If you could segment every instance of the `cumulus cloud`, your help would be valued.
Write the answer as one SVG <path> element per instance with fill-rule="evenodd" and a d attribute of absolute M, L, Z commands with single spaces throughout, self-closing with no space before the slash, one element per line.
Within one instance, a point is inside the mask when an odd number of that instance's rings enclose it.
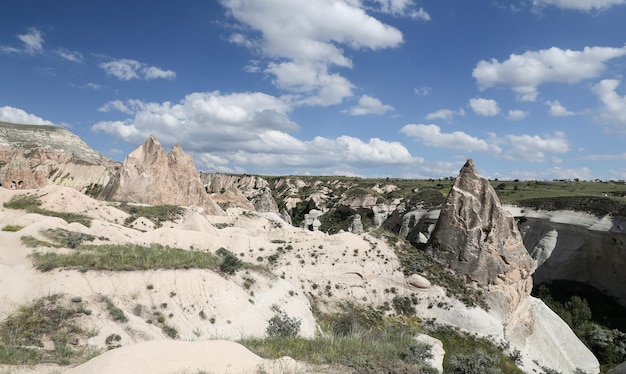
<path fill-rule="evenodd" d="M 18 108 L 8 106 L 0 107 L 0 121 L 18 124 L 43 125 L 55 125 L 50 121 L 49 121 Z"/>
<path fill-rule="evenodd" d="M 446 109 L 444 108 L 428 114 L 426 115 L 426 119 L 431 120 L 441 119 L 446 121 L 449 122 L 453 120 L 455 116 L 464 116 L 465 112 L 463 108 L 459 108 L 459 109 L 455 111 L 450 109 Z"/>
<path fill-rule="evenodd" d="M 389 111 L 393 111 L 394 109 L 392 106 L 383 104 L 379 99 L 372 97 L 368 95 L 363 95 L 359 100 L 358 104 L 343 112 L 356 116 L 358 115 L 379 114 L 383 114 Z"/>
<path fill-rule="evenodd" d="M 148 65 L 132 59 L 119 59 L 100 63 L 98 66 L 107 73 L 121 80 L 141 79 L 145 80 L 158 79 L 158 78 L 171 79 L 175 78 L 176 74 L 174 71 L 168 70 L 164 70 L 160 68 Z"/>
<path fill-rule="evenodd" d="M 570 9 L 582 11 L 601 10 L 609 8 L 613 6 L 625 4 L 626 0 L 534 0 L 533 3 L 536 6 L 544 6 L 549 5 L 554 6 L 565 9 Z"/>
<path fill-rule="evenodd" d="M 450 133 L 442 133 L 439 126 L 432 124 L 410 124 L 403 127 L 400 131 L 406 135 L 413 138 L 422 143 L 430 146 L 451 149 L 473 152 L 491 152 L 499 154 L 502 151 L 498 145 L 491 144 L 484 140 L 469 135 L 461 131 L 457 131 Z"/>
<path fill-rule="evenodd" d="M 552 82 L 559 83 L 576 83 L 586 79 L 598 77 L 606 68 L 606 63 L 612 59 L 626 55 L 626 47 L 619 48 L 605 47 L 586 47 L 581 51 L 565 50 L 555 47 L 548 49 L 536 51 L 528 51 L 521 55 L 511 54 L 507 60 L 501 62 L 496 59 L 479 61 L 474 69 L 472 74 L 481 90 L 498 86 L 508 86 L 518 94 L 518 99 L 524 101 L 535 101 L 538 95 L 538 86 L 544 83 Z"/>
<path fill-rule="evenodd" d="M 555 132 L 554 136 L 548 136 L 542 137 L 535 135 L 514 135 L 510 134 L 505 136 L 507 143 L 507 150 L 504 154 L 505 158 L 512 160 L 523 160 L 533 162 L 547 162 L 546 153 L 565 153 L 569 152 L 569 144 L 563 132 Z"/>
<path fill-rule="evenodd" d="M 571 116 L 577 114 L 575 113 L 570 111 L 559 102 L 559 100 L 556 100 L 552 101 L 546 101 L 546 105 L 550 106 L 548 111 L 549 115 L 559 117 Z"/>
<path fill-rule="evenodd" d="M 529 112 L 515 109 L 516 110 L 509 110 L 508 113 L 507 119 L 512 121 L 516 121 L 521 120 L 525 118 L 529 115 Z"/>
<path fill-rule="evenodd" d="M 133 100 L 124 102 L 112 101 L 101 106 L 101 111 L 117 111 L 131 115 L 126 120 L 104 121 L 95 124 L 92 129 L 97 132 L 105 132 L 131 144 L 140 144 L 153 133 L 164 145 L 178 143 L 187 151 L 194 155 L 200 167 L 206 170 L 216 171 L 243 172 L 252 168 L 256 170 L 277 170 L 282 167 L 323 169 L 332 166 L 344 170 L 390 165 L 405 165 L 418 162 L 401 143 L 372 138 L 366 141 L 350 136 L 341 136 L 334 139 L 319 137 L 309 140 L 301 140 L 290 134 L 300 129 L 298 125 L 289 119 L 290 104 L 278 98 L 259 92 L 224 94 L 216 91 L 191 93 L 177 103 L 166 102 L 156 103 Z"/>
<path fill-rule="evenodd" d="M 373 0 L 379 6 L 378 11 L 400 17 L 406 17 L 418 20 L 426 21 L 430 21 L 430 15 L 422 8 L 417 8 L 413 0 Z"/>
<path fill-rule="evenodd" d="M 279 7 L 274 0 L 222 0 L 221 4 L 228 9 L 229 14 L 242 25 L 228 38 L 231 42 L 251 48 L 261 53 L 267 63 L 265 68 L 258 69 L 273 77 L 273 83 L 279 88 L 296 96 L 296 103 L 314 105 L 329 105 L 336 104 L 353 95 L 353 84 L 339 73 L 329 71 L 333 67 L 352 68 L 353 62 L 345 54 L 343 48 L 375 50 L 396 47 L 403 42 L 402 33 L 397 29 L 383 23 L 366 13 L 360 1 L 338 1 L 324 0 L 313 2 L 306 0 L 294 0 L 281 3 Z M 411 9 L 409 1 L 382 1 L 379 5 L 391 12 Z"/>
<path fill-rule="evenodd" d="M 473 98 L 469 100 L 470 106 L 475 113 L 484 116 L 494 116 L 500 113 L 500 110 L 496 101 L 492 99 L 477 98 Z"/>
<path fill-rule="evenodd" d="M 534 135 L 517 135 L 509 134 L 501 137 L 491 133 L 487 140 L 472 136 L 464 132 L 458 131 L 447 133 L 442 132 L 439 126 L 432 124 L 410 124 L 401 128 L 401 132 L 427 146 L 457 150 L 461 151 L 485 153 L 495 157 L 503 157 L 510 160 L 534 162 L 540 162 L 555 161 L 555 158 L 549 159 L 546 154 L 560 154 L 569 152 L 569 144 L 563 132 L 557 132 L 553 135 L 542 136 Z"/>
<path fill-rule="evenodd" d="M 19 48 L 8 46 L 0 46 L 0 50 L 6 53 L 21 53 L 35 55 L 43 52 L 43 46 L 44 40 L 41 31 L 35 28 L 29 28 L 25 34 L 19 34 L 15 36 L 24 44 Z"/>
<path fill-rule="evenodd" d="M 616 91 L 617 87 L 620 85 L 621 81 L 614 79 L 605 79 L 593 86 L 592 91 L 599 99 L 603 105 L 599 111 L 599 117 L 602 122 L 608 125 L 607 129 L 622 132 L 626 132 L 626 96 L 620 96 Z"/>

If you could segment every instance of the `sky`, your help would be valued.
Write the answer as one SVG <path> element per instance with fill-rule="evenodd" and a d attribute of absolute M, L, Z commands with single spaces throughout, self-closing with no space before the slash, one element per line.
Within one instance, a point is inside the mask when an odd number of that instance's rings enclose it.
<path fill-rule="evenodd" d="M 120 161 L 154 134 L 167 151 L 177 143 L 192 156 L 199 171 L 275 175 L 333 175 L 422 179 L 456 176 L 466 159 L 472 158 L 480 174 L 490 179 L 551 180 L 555 179 L 626 180 L 626 0 L 231 0 L 139 1 L 19 0 L 0 4 L 0 122 L 64 126 L 104 156 Z"/>

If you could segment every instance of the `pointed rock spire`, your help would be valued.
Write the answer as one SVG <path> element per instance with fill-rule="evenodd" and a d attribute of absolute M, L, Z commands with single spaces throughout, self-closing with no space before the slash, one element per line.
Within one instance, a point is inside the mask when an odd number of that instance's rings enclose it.
<path fill-rule="evenodd" d="M 118 200 L 150 204 L 154 205 L 167 204 L 187 206 L 194 205 L 201 206 L 210 214 L 223 214 L 222 210 L 211 198 L 205 189 L 191 157 L 183 151 L 179 144 L 173 147 L 168 156 L 155 136 L 151 135 L 146 142 L 128 155 L 121 168 L 106 186 L 103 192 L 103 198 L 107 200 Z"/>
<path fill-rule="evenodd" d="M 524 247 L 523 241 L 513 217 L 502 207 L 495 191 L 487 179 L 479 176 L 472 160 L 469 159 L 462 168 L 441 210 L 440 216 L 430 241 L 430 249 L 436 259 L 448 265 L 451 269 L 487 291 L 487 303 L 504 317 L 514 312 L 518 304 L 530 294 L 532 287 L 532 280 L 531 276 L 537 266 Z"/>

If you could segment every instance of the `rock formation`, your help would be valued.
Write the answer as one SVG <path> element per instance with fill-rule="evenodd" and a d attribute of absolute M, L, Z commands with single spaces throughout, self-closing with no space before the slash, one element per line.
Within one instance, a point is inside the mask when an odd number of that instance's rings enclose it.
<path fill-rule="evenodd" d="M 15 151 L 6 164 L 0 168 L 0 186 L 9 189 L 33 189 L 45 186 L 47 182 L 46 176 L 39 172 L 37 173 L 33 172 L 28 162 L 20 151 Z"/>
<path fill-rule="evenodd" d="M 2 185 L 9 188 L 35 188 L 44 186 L 49 182 L 92 193 L 102 188 L 109 180 L 117 163 L 101 155 L 90 147 L 74 134 L 61 127 L 53 126 L 25 125 L 0 122 L 0 166 L 4 165 Z"/>
<path fill-rule="evenodd" d="M 161 145 L 154 136 L 150 136 L 144 144 L 128 155 L 121 167 L 104 189 L 102 196 L 105 200 L 116 200 L 157 205 L 168 204 L 186 206 L 196 205 L 204 208 L 207 213 L 214 215 L 223 213 L 222 209 L 216 204 L 206 192 L 191 157 L 183 151 L 179 145 L 175 145 L 167 156 Z"/>
<path fill-rule="evenodd" d="M 590 284 L 616 298 L 621 304 L 626 305 L 626 274 L 623 270 L 626 266 L 626 223 L 623 218 L 597 217 L 587 213 L 567 211 L 537 212 L 525 208 L 524 218 L 520 220 L 519 229 L 522 234 L 525 246 L 538 263 L 538 267 L 533 277 L 536 284 L 560 280 L 571 280 Z"/>
<path fill-rule="evenodd" d="M 358 214 L 353 215 L 353 220 L 350 226 L 349 231 L 355 234 L 360 234 L 364 232 L 364 228 L 361 220 L 361 216 Z"/>
<path fill-rule="evenodd" d="M 430 248 L 436 259 L 446 264 L 456 273 L 465 276 L 467 280 L 484 289 L 488 304 L 505 323 L 511 318 L 523 300 L 529 296 L 532 289 L 532 275 L 536 265 L 524 246 L 514 218 L 502 206 L 494 190 L 486 179 L 479 176 L 470 158 L 462 168 L 441 210 L 438 222 L 430 238 Z"/>

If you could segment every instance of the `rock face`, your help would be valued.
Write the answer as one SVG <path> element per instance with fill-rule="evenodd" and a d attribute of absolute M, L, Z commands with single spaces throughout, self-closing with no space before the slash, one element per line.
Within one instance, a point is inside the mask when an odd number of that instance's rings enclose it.
<path fill-rule="evenodd" d="M 350 226 L 349 231 L 355 234 L 361 234 L 364 232 L 364 228 L 361 220 L 361 216 L 359 214 L 355 214 L 353 217 L 353 221 Z"/>
<path fill-rule="evenodd" d="M 210 197 L 206 192 L 191 157 L 183 151 L 179 145 L 175 145 L 167 156 L 161 145 L 154 136 L 150 136 L 144 144 L 128 155 L 120 169 L 107 185 L 101 196 L 106 200 L 117 200 L 156 205 L 167 204 L 187 206 L 196 205 L 204 208 L 207 213 L 212 215 L 223 214 L 222 210 Z"/>
<path fill-rule="evenodd" d="M 33 189 L 45 186 L 47 182 L 46 176 L 41 173 L 34 173 L 28 162 L 20 151 L 15 151 L 9 160 L 4 166 L 0 168 L 0 186 L 9 189 Z"/>
<path fill-rule="evenodd" d="M 536 266 L 535 261 L 529 256 L 513 218 L 502 206 L 494 190 L 486 179 L 479 176 L 470 158 L 462 168 L 441 210 L 438 222 L 430 238 L 430 247 L 435 258 L 446 264 L 458 274 L 465 276 L 467 280 L 486 290 L 487 303 L 504 322 L 508 321 L 516 311 L 519 305 L 529 296 L 532 289 L 532 274 Z"/>
<path fill-rule="evenodd" d="M 25 125 L 0 122 L 0 165 L 2 178 L 0 182 L 5 188 L 36 188 L 45 186 L 48 182 L 73 188 L 90 193 L 102 189 L 109 180 L 118 163 L 104 157 L 90 147 L 74 134 L 61 127 L 53 126 Z"/>
<path fill-rule="evenodd" d="M 626 266 L 626 223 L 623 219 L 606 217 L 600 218 L 578 212 L 555 211 L 550 214 L 530 211 L 520 222 L 519 228 L 528 251 L 538 262 L 538 267 L 533 277 L 536 284 L 557 280 L 571 280 L 590 284 L 616 298 L 621 304 L 626 305 L 626 275 L 623 270 Z"/>

